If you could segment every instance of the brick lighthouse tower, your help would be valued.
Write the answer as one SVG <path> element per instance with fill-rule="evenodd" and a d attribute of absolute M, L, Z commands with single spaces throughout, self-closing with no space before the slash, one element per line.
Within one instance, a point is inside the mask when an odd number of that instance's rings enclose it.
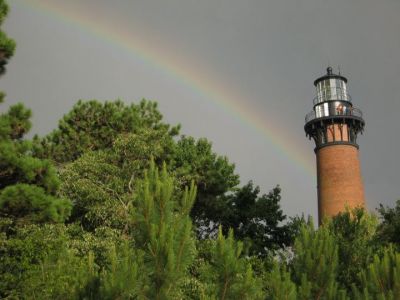
<path fill-rule="evenodd" d="M 313 110 L 305 118 L 306 123 L 304 128 L 307 136 L 314 139 L 317 167 L 318 211 L 320 225 L 325 216 L 333 216 L 342 211 L 347 207 L 364 207 L 365 203 L 364 196 L 364 189 L 361 176 L 359 156 L 359 147 L 357 143 L 357 134 L 362 133 L 365 124 L 361 111 L 353 106 L 350 96 L 347 91 L 347 79 L 339 74 L 334 74 L 331 67 L 327 67 L 327 74 L 315 80 L 316 94 L 313 103 Z"/>

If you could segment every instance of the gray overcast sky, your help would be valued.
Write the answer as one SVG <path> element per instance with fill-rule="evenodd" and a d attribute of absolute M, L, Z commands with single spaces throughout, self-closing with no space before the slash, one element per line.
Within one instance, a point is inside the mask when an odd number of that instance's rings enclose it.
<path fill-rule="evenodd" d="M 372 211 L 380 202 L 392 206 L 400 196 L 399 180 L 400 162 L 398 158 L 400 124 L 397 119 L 400 109 L 400 0 L 340 0 L 332 1 L 310 0 L 243 1 L 235 0 L 178 0 L 158 1 L 114 0 L 10 0 L 11 12 L 3 28 L 18 42 L 17 51 L 8 66 L 7 74 L 0 79 L 0 89 L 7 92 L 6 105 L 2 105 L 1 110 L 20 100 L 33 110 L 34 133 L 45 134 L 55 128 L 58 120 L 79 99 L 111 100 L 120 98 L 127 102 L 137 101 L 143 98 L 157 100 L 167 121 L 173 124 L 181 123 L 185 134 L 211 139 L 218 154 L 226 155 L 235 163 L 243 183 L 251 179 L 266 192 L 279 183 L 283 190 L 282 206 L 286 214 L 291 215 L 303 213 L 317 216 L 314 144 L 305 137 L 303 129 L 305 114 L 311 110 L 314 93 L 313 80 L 323 74 L 328 63 L 336 69 L 340 65 L 342 74 L 349 79 L 349 88 L 354 104 L 363 110 L 366 123 L 365 134 L 359 138 L 362 168 L 368 205 Z M 247 115 L 246 123 L 229 110 L 217 105 L 215 95 L 198 92 L 208 90 L 212 82 L 215 90 L 222 91 L 228 106 L 243 106 L 256 113 Z M 282 136 L 284 151 L 275 146 L 275 142 L 248 124 L 253 116 L 265 120 L 266 124 L 273 124 L 273 135 Z M 138 49 L 123 47 L 124 41 L 116 42 L 110 37 L 114 35 L 134 40 Z M 193 81 L 190 76 L 205 79 L 197 83 L 197 90 L 185 83 Z M 178 77 L 170 71 L 176 68 L 190 71 L 187 79 L 184 72 Z M 296 156 L 306 162 L 307 168 L 299 164 Z M 148 61 L 139 55 L 148 55 Z"/>

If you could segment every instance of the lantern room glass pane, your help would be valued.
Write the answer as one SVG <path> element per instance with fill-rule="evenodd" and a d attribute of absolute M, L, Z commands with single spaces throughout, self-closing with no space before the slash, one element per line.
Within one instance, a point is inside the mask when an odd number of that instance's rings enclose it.
<path fill-rule="evenodd" d="M 318 83 L 316 87 L 317 97 L 317 103 L 328 101 L 342 100 L 347 101 L 351 101 L 347 93 L 347 88 L 346 83 L 342 80 L 338 78 L 327 78 L 329 79 L 322 80 Z"/>

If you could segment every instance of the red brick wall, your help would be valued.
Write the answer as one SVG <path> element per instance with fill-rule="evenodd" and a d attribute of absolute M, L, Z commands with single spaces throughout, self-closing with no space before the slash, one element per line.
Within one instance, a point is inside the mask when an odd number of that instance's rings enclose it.
<path fill-rule="evenodd" d="M 319 149 L 316 154 L 317 162 L 318 201 L 319 222 L 320 224 L 324 216 L 333 216 L 344 210 L 346 206 L 352 208 L 358 206 L 365 207 L 364 189 L 361 174 L 358 149 L 350 145 L 331 145 Z"/>

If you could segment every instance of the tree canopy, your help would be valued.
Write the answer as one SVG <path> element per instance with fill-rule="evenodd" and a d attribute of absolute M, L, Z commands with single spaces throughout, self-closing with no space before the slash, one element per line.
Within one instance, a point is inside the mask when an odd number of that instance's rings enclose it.
<path fill-rule="evenodd" d="M 400 246 L 400 200 L 397 200 L 395 207 L 392 208 L 381 205 L 378 211 L 382 220 L 382 221 L 378 228 L 378 234 L 380 242 L 388 243 L 392 243 Z"/>

